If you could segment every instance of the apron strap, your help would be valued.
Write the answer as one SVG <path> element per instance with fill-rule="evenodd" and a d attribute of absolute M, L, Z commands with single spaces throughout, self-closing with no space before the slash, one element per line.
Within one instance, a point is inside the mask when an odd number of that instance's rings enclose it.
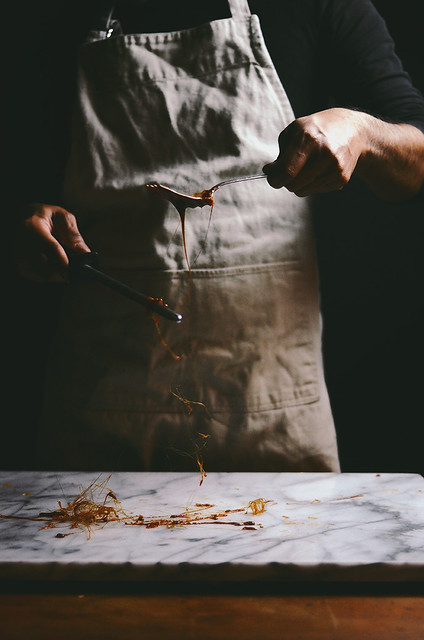
<path fill-rule="evenodd" d="M 229 5 L 232 16 L 233 19 L 237 20 L 241 20 L 251 16 L 251 12 L 247 0 L 228 0 Z"/>
<path fill-rule="evenodd" d="M 113 35 L 118 35 L 122 33 L 119 21 L 114 18 L 113 16 L 115 8 L 115 0 L 105 0 L 102 4 L 101 10 L 98 11 L 93 20 L 91 29 L 87 37 L 87 41 L 110 38 Z"/>

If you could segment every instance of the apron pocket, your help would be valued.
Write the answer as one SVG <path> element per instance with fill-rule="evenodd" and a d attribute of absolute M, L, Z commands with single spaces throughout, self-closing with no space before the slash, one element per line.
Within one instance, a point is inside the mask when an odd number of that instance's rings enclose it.
<path fill-rule="evenodd" d="M 301 263 L 296 261 L 228 268 L 193 271 L 194 287 L 189 309 L 190 325 L 186 343 L 181 342 L 179 347 L 186 357 L 181 361 L 181 377 L 187 386 L 187 393 L 198 392 L 202 401 L 214 413 L 223 411 L 240 412 L 262 411 L 311 402 L 319 400 L 317 362 L 320 351 L 319 313 L 315 295 Z"/>
<path fill-rule="evenodd" d="M 129 284 L 145 292 L 148 284 L 161 295 L 163 291 L 176 310 L 182 305 L 183 322 L 178 325 L 162 319 L 159 324 L 162 342 L 151 319 L 142 308 L 99 286 L 81 290 L 79 304 L 72 303 L 65 328 L 67 344 L 57 357 L 70 364 L 61 386 L 76 405 L 85 410 L 179 413 L 186 411 L 189 405 L 180 402 L 185 399 L 203 404 L 211 414 L 219 412 L 255 412 L 314 402 L 319 399 L 318 366 L 320 355 L 320 330 L 315 277 L 305 272 L 302 262 L 295 261 L 227 268 L 193 270 L 193 291 L 184 307 L 183 302 L 187 295 L 188 275 L 186 271 L 133 273 Z"/>

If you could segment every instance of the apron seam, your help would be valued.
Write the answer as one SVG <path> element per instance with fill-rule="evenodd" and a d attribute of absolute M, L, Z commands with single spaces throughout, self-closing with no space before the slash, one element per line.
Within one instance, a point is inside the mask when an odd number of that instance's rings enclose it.
<path fill-rule="evenodd" d="M 114 269 L 116 273 L 123 272 L 147 275 L 154 277 L 169 276 L 174 278 L 187 277 L 191 271 L 192 276 L 201 277 L 207 277 L 211 276 L 224 277 L 229 275 L 242 276 L 252 273 L 263 273 L 276 270 L 295 271 L 302 271 L 303 262 L 300 258 L 294 260 L 280 261 L 271 263 L 249 264 L 236 266 L 222 267 L 208 267 L 186 269 L 168 269 L 162 270 L 156 269 L 152 270 L 135 267 L 131 269 L 119 268 Z"/>
<path fill-rule="evenodd" d="M 83 42 L 79 45 L 79 49 L 82 50 L 87 47 L 103 44 L 105 46 L 113 46 L 132 45 L 143 46 L 151 44 L 157 44 L 162 45 L 167 44 L 171 41 L 179 41 L 191 38 L 195 35 L 204 31 L 210 30 L 210 25 L 215 25 L 227 23 L 236 25 L 249 25 L 252 18 L 257 19 L 255 13 L 237 18 L 230 17 L 218 19 L 207 22 L 188 28 L 162 32 L 142 33 L 123 33 L 115 35 L 111 37 L 99 37 L 95 39 L 89 39 Z M 105 30 L 92 29 L 91 34 L 106 34 Z"/>
<path fill-rule="evenodd" d="M 239 408 L 235 407 L 225 408 L 219 408 L 206 404 L 206 408 L 210 414 L 238 414 L 243 415 L 284 410 L 288 408 L 313 404 L 319 402 L 321 397 L 319 394 L 314 394 L 313 396 L 285 401 L 280 401 L 276 403 L 267 403 L 257 407 L 248 407 L 244 406 Z M 115 408 L 100 409 L 90 408 L 86 409 L 80 406 L 76 410 L 80 412 L 88 414 L 93 413 L 100 414 L 130 414 L 173 415 L 187 415 L 187 412 L 183 410 L 173 410 L 167 407 L 165 410 L 158 410 L 146 408 L 135 409 Z"/>

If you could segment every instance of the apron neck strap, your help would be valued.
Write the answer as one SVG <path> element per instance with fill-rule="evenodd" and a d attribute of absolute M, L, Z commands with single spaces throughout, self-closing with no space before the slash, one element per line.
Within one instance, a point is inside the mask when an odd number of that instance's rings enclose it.
<path fill-rule="evenodd" d="M 93 29 L 100 31 L 107 31 L 111 27 L 112 23 L 112 18 L 115 6 L 115 2 L 111 0 L 107 0 L 103 2 L 102 1 L 100 10 L 96 13 L 93 19 Z"/>
<path fill-rule="evenodd" d="M 247 0 L 228 0 L 229 6 L 233 19 L 237 20 L 241 20 L 251 16 L 249 5 Z"/>
<path fill-rule="evenodd" d="M 115 0 L 106 0 L 102 2 L 101 9 L 94 14 L 92 21 L 92 26 L 86 37 L 86 42 L 109 38 L 113 35 L 119 35 L 123 33 L 119 21 L 114 18 Z"/>

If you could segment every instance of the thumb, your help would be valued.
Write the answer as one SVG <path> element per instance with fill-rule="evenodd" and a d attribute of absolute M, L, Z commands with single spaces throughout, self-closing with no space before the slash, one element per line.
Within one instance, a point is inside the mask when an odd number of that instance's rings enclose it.
<path fill-rule="evenodd" d="M 77 224 L 76 217 L 65 210 L 58 209 L 54 214 L 54 236 L 60 243 L 59 248 L 55 247 L 59 253 L 66 256 L 66 250 L 77 253 L 83 253 L 90 252 L 90 249 L 86 243 L 80 232 Z"/>

